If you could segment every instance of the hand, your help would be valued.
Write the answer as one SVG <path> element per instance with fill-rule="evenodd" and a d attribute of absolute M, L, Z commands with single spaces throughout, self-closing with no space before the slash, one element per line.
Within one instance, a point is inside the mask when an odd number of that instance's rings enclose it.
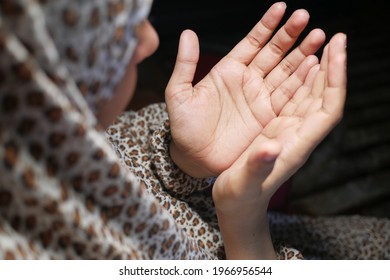
<path fill-rule="evenodd" d="M 335 35 L 324 49 L 320 64 L 312 67 L 303 84 L 290 97 L 280 101 L 281 112 L 266 125 L 262 131 L 235 162 L 217 178 L 213 188 L 213 197 L 223 238 L 224 238 L 226 251 L 229 258 L 273 258 L 274 254 L 267 221 L 267 212 L 269 201 L 280 185 L 284 182 L 302 166 L 312 151 L 337 123 L 341 119 L 346 95 L 346 35 L 341 33 Z"/>
<path fill-rule="evenodd" d="M 297 48 L 289 52 L 308 23 L 309 15 L 305 10 L 296 10 L 283 26 L 272 36 L 285 13 L 285 3 L 277 3 L 272 5 L 259 22 L 240 43 L 213 68 L 207 76 L 194 86 L 191 86 L 199 56 L 199 46 L 196 35 L 191 31 L 187 30 L 182 33 L 175 68 L 166 90 L 166 100 L 171 123 L 172 141 L 170 148 L 171 156 L 178 166 L 187 173 L 195 177 L 203 177 L 219 174 L 230 166 L 243 152 L 256 137 L 275 137 L 291 124 L 296 124 L 302 114 L 301 110 L 295 110 L 297 97 L 306 107 L 312 100 L 311 95 L 302 93 L 311 90 L 312 83 L 303 84 L 310 71 L 312 78 L 316 71 L 311 69 L 319 62 L 314 55 L 326 39 L 322 30 L 316 29 L 310 32 Z"/>
<path fill-rule="evenodd" d="M 248 185 L 253 185 L 252 189 L 256 191 L 263 201 L 268 201 L 281 184 L 285 181 L 303 165 L 313 150 L 340 120 L 342 116 L 346 93 L 346 38 L 345 34 L 340 33 L 335 35 L 324 49 L 320 64 L 312 67 L 304 82 L 291 97 L 280 104 L 282 109 L 278 116 L 272 119 L 246 150 L 230 168 L 225 171 L 218 177 L 217 182 L 226 181 L 217 184 L 213 191 L 222 195 L 224 201 L 229 198 L 229 193 L 234 194 L 234 199 L 239 204 L 243 203 L 242 198 L 252 199 L 256 197 L 253 192 L 248 195 Z M 245 180 L 251 180 L 253 173 L 257 169 L 262 179 L 255 178 L 255 183 L 245 183 Z M 266 168 L 265 162 L 272 162 L 272 172 Z M 239 170 L 252 170 L 252 173 L 245 174 Z"/>
<path fill-rule="evenodd" d="M 268 141 L 264 143 L 258 143 L 257 138 L 229 169 L 223 172 L 217 179 L 213 188 L 213 199 L 215 204 L 218 221 L 224 243 L 225 250 L 227 259 L 275 259 L 276 255 L 272 244 L 267 217 L 267 209 L 270 195 L 276 187 L 269 187 L 266 182 L 273 170 L 276 160 L 281 152 L 281 145 L 276 141 Z"/>

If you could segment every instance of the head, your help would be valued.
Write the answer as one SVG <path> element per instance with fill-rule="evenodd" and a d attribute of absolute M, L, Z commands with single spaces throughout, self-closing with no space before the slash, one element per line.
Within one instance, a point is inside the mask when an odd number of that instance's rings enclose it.
<path fill-rule="evenodd" d="M 137 80 L 137 65 L 150 55 L 154 53 L 158 46 L 159 42 L 157 34 L 155 30 L 147 19 L 153 0 L 105 0 L 101 1 L 69 0 L 51 0 L 38 4 L 42 10 L 47 32 L 47 40 L 45 48 L 52 43 L 53 52 L 58 54 L 58 64 L 62 65 L 75 86 L 104 129 L 121 113 L 133 96 Z M 47 67 L 44 62 L 40 62 L 43 68 Z M 52 72 L 51 68 L 46 72 Z"/>
<path fill-rule="evenodd" d="M 136 227 L 127 228 L 128 222 L 135 225 L 147 218 L 151 225 L 163 223 L 169 216 L 169 212 L 165 213 L 154 196 L 144 190 L 139 179 L 123 165 L 97 121 L 107 124 L 123 109 L 133 95 L 136 79 L 136 65 L 153 52 L 158 42 L 155 32 L 146 20 L 151 4 L 151 0 L 43 0 L 37 1 L 15 0 L 0 0 L 0 212 L 0 257 L 14 248 L 18 258 L 62 258 L 67 259 L 110 258 L 163 258 L 167 253 L 149 249 L 146 235 L 135 231 Z M 36 218 L 33 227 L 26 226 L 14 227 L 14 216 L 26 222 L 32 214 Z M 58 237 L 69 236 L 70 244 L 83 244 L 82 249 L 58 245 Z M 159 233 L 164 240 L 177 231 L 177 227 L 172 226 L 173 230 L 165 229 Z M 130 216 L 125 212 L 135 205 L 139 209 Z M 39 238 L 48 229 L 54 238 Z M 119 106 L 105 115 L 106 106 L 115 106 Z M 53 226 L 60 222 L 61 226 L 53 231 Z M 77 226 L 71 219 L 77 215 Z M 142 244 L 143 249 L 132 244 Z M 114 249 L 107 252 L 107 246 Z"/>

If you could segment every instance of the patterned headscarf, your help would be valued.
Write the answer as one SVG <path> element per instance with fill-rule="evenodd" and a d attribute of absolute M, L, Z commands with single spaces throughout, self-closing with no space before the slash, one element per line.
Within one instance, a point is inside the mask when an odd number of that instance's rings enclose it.
<path fill-rule="evenodd" d="M 186 190 L 201 190 L 211 182 L 196 181 L 174 168 L 166 151 L 169 138 L 167 115 L 163 105 L 153 106 L 137 112 L 123 113 L 105 135 L 95 117 L 103 105 L 112 95 L 116 86 L 121 79 L 137 43 L 133 28 L 146 18 L 151 8 L 151 0 L 0 0 L 0 259 L 212 259 L 224 257 L 222 241 L 213 210 L 210 195 L 198 191 L 185 198 Z M 327 217 L 313 218 L 278 214 L 269 217 L 274 238 L 289 241 L 296 247 L 305 249 L 310 258 L 389 258 L 390 220 L 343 217 L 339 218 Z M 280 258 L 301 258 L 301 254 L 282 245 L 278 250 Z M 151 134 L 159 136 L 150 140 Z"/>
<path fill-rule="evenodd" d="M 116 258 L 147 259 L 210 258 L 175 222 L 173 218 L 143 186 L 138 179 L 123 166 L 105 137 L 95 117 L 104 102 L 112 96 L 115 87 L 122 77 L 136 45 L 133 28 L 148 16 L 152 0 L 1 0 L 0 5 L 0 258 L 109 259 Z"/>

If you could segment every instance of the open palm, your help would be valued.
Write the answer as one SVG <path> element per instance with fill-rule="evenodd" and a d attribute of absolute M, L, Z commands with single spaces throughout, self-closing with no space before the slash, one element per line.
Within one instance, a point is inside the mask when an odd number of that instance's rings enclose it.
<path fill-rule="evenodd" d="M 217 209 L 222 212 L 235 213 L 248 209 L 254 213 L 261 207 L 266 210 L 270 199 L 279 187 L 284 182 L 302 166 L 312 151 L 338 122 L 342 115 L 346 92 L 346 51 L 345 46 L 346 36 L 342 33 L 334 35 L 324 50 L 320 66 L 313 67 L 309 73 L 304 83 L 285 104 L 277 117 L 271 120 L 249 146 L 231 166 L 220 174 L 213 187 L 213 198 Z"/>
<path fill-rule="evenodd" d="M 251 144 L 255 140 L 277 139 L 282 143 L 285 153 L 293 156 L 302 153 L 299 151 L 313 149 L 315 144 L 327 134 L 338 118 L 333 112 L 339 111 L 342 101 L 329 97 L 336 86 L 329 84 L 330 72 L 329 61 L 336 58 L 337 54 L 329 53 L 326 47 L 319 67 L 317 58 L 313 55 L 321 46 L 325 39 L 324 33 L 317 29 L 309 33 L 299 46 L 289 52 L 308 23 L 309 15 L 304 9 L 294 12 L 284 25 L 273 35 L 285 12 L 285 4 L 276 2 L 265 14 L 261 20 L 237 46 L 215 66 L 205 78 L 193 87 L 192 83 L 199 55 L 199 47 L 195 33 L 188 31 L 182 33 L 176 66 L 166 90 L 166 98 L 171 125 L 172 136 L 171 153 L 173 160 L 188 174 L 198 177 L 217 175 L 231 166 Z"/>

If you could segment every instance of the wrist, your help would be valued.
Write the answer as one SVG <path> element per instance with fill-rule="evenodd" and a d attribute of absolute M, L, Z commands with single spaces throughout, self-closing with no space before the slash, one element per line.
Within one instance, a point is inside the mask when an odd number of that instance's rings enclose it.
<path fill-rule="evenodd" d="M 172 160 L 178 167 L 179 168 L 188 175 L 193 177 L 196 178 L 205 178 L 209 177 L 214 176 L 214 174 L 193 160 L 178 148 L 174 141 L 172 140 L 169 145 L 169 153 Z"/>
<path fill-rule="evenodd" d="M 269 199 L 257 199 L 250 201 L 229 201 L 223 200 L 219 201 L 213 198 L 213 199 L 217 216 L 223 220 L 231 220 L 231 224 L 235 224 L 241 228 L 248 228 L 252 225 L 264 222 L 268 219 L 268 211 Z M 245 219 L 241 218 L 245 217 Z"/>
<path fill-rule="evenodd" d="M 219 213 L 227 216 L 232 215 L 233 217 L 236 215 L 245 216 L 254 220 L 267 215 L 268 208 L 272 195 L 268 192 L 263 190 L 259 185 L 252 188 L 240 188 L 239 183 L 232 179 L 224 177 L 221 175 L 214 184 L 212 191 L 212 195 L 216 211 Z"/>
<path fill-rule="evenodd" d="M 236 214 L 230 215 L 217 211 L 218 221 L 224 243 L 227 259 L 276 259 L 276 255 L 271 238 L 267 213 L 262 211 L 253 211 L 249 213 L 236 212 Z"/>

